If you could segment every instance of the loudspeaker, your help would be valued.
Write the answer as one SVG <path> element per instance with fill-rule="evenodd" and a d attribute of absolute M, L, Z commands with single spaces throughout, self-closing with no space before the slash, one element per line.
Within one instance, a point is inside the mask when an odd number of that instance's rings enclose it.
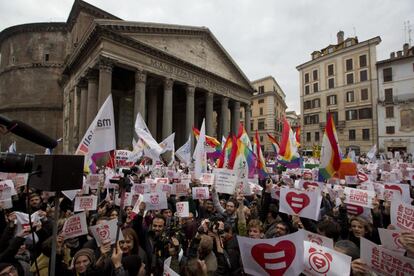
<path fill-rule="evenodd" d="M 38 171 L 41 173 L 30 176 L 29 183 L 30 188 L 34 188 L 45 191 L 56 191 L 80 189 L 82 188 L 83 180 L 84 155 L 35 155 L 34 162 L 33 161 L 32 171 Z"/>

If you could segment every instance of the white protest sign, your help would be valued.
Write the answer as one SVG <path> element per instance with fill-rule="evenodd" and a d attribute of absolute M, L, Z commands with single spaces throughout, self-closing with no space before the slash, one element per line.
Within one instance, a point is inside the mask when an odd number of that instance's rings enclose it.
<path fill-rule="evenodd" d="M 12 180 L 16 189 L 26 185 L 27 183 L 28 178 L 28 174 L 26 173 L 16 173 L 12 178 L 8 178 Z"/>
<path fill-rule="evenodd" d="M 133 213 L 138 214 L 140 211 L 140 206 L 143 201 L 143 197 L 142 194 L 139 194 L 137 199 L 134 204 L 134 206 L 132 211 Z"/>
<path fill-rule="evenodd" d="M 374 191 L 370 191 L 345 187 L 344 191 L 345 197 L 345 203 L 348 204 L 356 205 L 369 208 L 373 208 L 373 200 L 375 197 L 375 193 Z"/>
<path fill-rule="evenodd" d="M 12 180 L 3 180 L 5 181 L 0 181 L 0 191 L 5 193 L 8 197 L 10 197 L 17 194 L 17 193 L 15 189 L 14 184 Z"/>
<path fill-rule="evenodd" d="M 186 201 L 182 201 L 184 202 L 177 202 L 176 205 L 177 216 L 179 217 L 183 217 L 184 218 L 189 217 L 189 203 Z"/>
<path fill-rule="evenodd" d="M 141 194 L 148 193 L 150 192 L 150 188 L 149 184 L 145 183 L 140 183 L 142 184 L 133 184 L 133 186 L 131 188 L 131 193 L 136 194 Z"/>
<path fill-rule="evenodd" d="M 215 178 L 215 184 L 217 192 L 222 193 L 224 193 L 232 195 L 234 192 L 237 179 L 237 177 L 234 171 L 233 170 L 225 169 L 216 169 L 214 170 Z"/>
<path fill-rule="evenodd" d="M 94 189 L 95 190 L 99 188 L 99 184 L 103 182 L 103 177 L 105 177 L 101 174 L 90 174 L 87 176 L 87 180 L 86 182 L 90 187 L 90 189 Z"/>
<path fill-rule="evenodd" d="M 132 206 L 132 200 L 133 194 L 130 192 L 125 192 L 124 195 L 124 206 Z M 120 206 L 121 204 L 121 196 L 119 193 L 115 198 L 114 203 L 116 204 L 114 205 Z"/>
<path fill-rule="evenodd" d="M 286 187 L 282 187 L 280 193 L 279 212 L 285 213 L 291 215 L 296 215 L 314 220 L 318 220 L 320 211 L 320 207 L 322 199 L 321 194 L 319 190 L 311 191 L 301 191 L 293 189 Z"/>
<path fill-rule="evenodd" d="M 169 257 L 164 261 L 164 265 L 163 276 L 181 276 L 177 273 L 172 269 L 170 267 L 172 257 Z"/>
<path fill-rule="evenodd" d="M 134 165 L 134 163 L 133 161 L 129 161 L 132 154 L 132 152 L 128 150 L 116 150 L 115 157 L 116 167 L 130 167 Z"/>
<path fill-rule="evenodd" d="M 86 218 L 85 212 L 81 212 L 81 213 L 76 214 L 66 219 L 62 229 L 62 232 L 64 239 L 72 238 L 88 234 L 88 232 Z"/>
<path fill-rule="evenodd" d="M 169 194 L 171 194 L 173 186 L 172 185 L 167 183 L 168 184 L 162 183 L 158 183 L 157 186 L 157 192 L 165 192 Z"/>
<path fill-rule="evenodd" d="M 93 195 L 89 196 L 83 196 L 75 197 L 74 209 L 74 213 L 75 212 L 90 210 L 96 210 L 97 208 L 97 196 Z"/>
<path fill-rule="evenodd" d="M 209 199 L 210 196 L 208 187 L 193 187 L 192 190 L 192 198 L 195 199 Z"/>
<path fill-rule="evenodd" d="M 9 209 L 13 207 L 13 204 L 11 198 L 8 199 L 0 200 L 0 208 L 5 209 Z"/>
<path fill-rule="evenodd" d="M 186 180 L 182 179 L 180 183 L 173 183 L 172 191 L 171 193 L 176 195 L 177 196 L 185 196 L 188 194 L 189 186 L 189 180 Z"/>
<path fill-rule="evenodd" d="M 314 233 L 304 230 L 304 241 L 306 241 L 317 244 L 317 245 L 333 249 L 334 248 L 333 244 L 333 240 L 324 236 Z"/>
<path fill-rule="evenodd" d="M 110 240 L 112 245 L 113 244 L 114 244 L 116 240 L 116 236 L 118 225 L 117 227 L 118 220 L 116 219 L 111 219 L 113 220 L 105 221 L 105 220 L 100 222 L 100 224 L 89 227 L 89 228 L 99 247 L 105 242 Z M 123 231 L 119 231 L 119 240 L 124 240 L 124 238 L 122 232 Z"/>
<path fill-rule="evenodd" d="M 301 180 L 299 181 L 298 182 L 298 189 L 306 189 L 316 188 L 314 187 L 318 188 L 322 190 L 324 189 L 324 184 L 326 183 L 316 181 L 308 180 Z"/>
<path fill-rule="evenodd" d="M 404 254 L 406 251 L 403 246 L 400 240 L 401 231 L 397 230 L 391 230 L 380 228 L 378 228 L 378 231 L 380 238 L 382 246 L 399 254 Z"/>
<path fill-rule="evenodd" d="M 62 191 L 63 194 L 71 201 L 73 201 L 78 192 L 82 191 L 79 189 L 75 189 L 77 190 L 70 190 Z"/>
<path fill-rule="evenodd" d="M 392 201 L 391 204 L 390 214 L 391 218 L 391 224 L 393 225 L 399 229 L 405 230 L 414 231 L 414 206 L 409 205 L 402 202 Z"/>
<path fill-rule="evenodd" d="M 280 187 L 277 185 L 272 185 L 271 190 L 271 198 L 279 200 L 280 198 Z"/>
<path fill-rule="evenodd" d="M 143 195 L 143 201 L 146 205 L 146 210 L 159 210 L 166 209 L 168 208 L 167 197 L 165 192 L 160 192 L 162 193 L 148 193 Z"/>
<path fill-rule="evenodd" d="M 303 235 L 303 231 L 297 231 L 297 232 L 277 238 L 269 239 L 253 239 L 245 237 L 237 236 L 238 241 L 241 254 L 244 272 L 250 275 L 258 276 L 267 275 L 298 275 L 304 270 L 304 263 L 303 254 L 304 250 Z"/>
<path fill-rule="evenodd" d="M 333 249 L 317 245 L 317 244 L 306 241 L 304 241 L 304 257 L 305 269 L 304 273 L 307 275 L 350 275 L 351 266 L 351 262 L 352 258 L 349 256 L 338 252 Z"/>
<path fill-rule="evenodd" d="M 397 254 L 392 251 L 385 248 L 377 245 L 366 239 L 361 237 L 360 245 L 361 253 L 360 252 L 361 260 L 363 261 L 368 265 L 371 271 L 375 272 L 379 275 L 414 275 L 414 259 L 408 258 Z"/>
<path fill-rule="evenodd" d="M 404 203 L 411 204 L 410 190 L 410 186 L 407 184 L 401 184 L 393 183 L 391 184 L 387 183 L 385 184 L 384 185 L 384 200 L 391 201 L 395 199 L 396 200 L 402 200 Z"/>
<path fill-rule="evenodd" d="M 214 183 L 214 179 L 215 175 L 211 173 L 202 173 L 200 179 L 201 184 L 206 185 L 213 185 Z"/>
<path fill-rule="evenodd" d="M 160 184 L 169 184 L 169 179 L 167 178 L 155 178 L 154 181 L 155 183 Z"/>

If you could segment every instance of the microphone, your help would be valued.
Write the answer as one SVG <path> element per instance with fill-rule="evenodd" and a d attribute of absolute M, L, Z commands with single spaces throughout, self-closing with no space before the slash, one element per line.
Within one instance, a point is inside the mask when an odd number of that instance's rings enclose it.
<path fill-rule="evenodd" d="M 11 121 L 7 118 L 3 116 L 0 116 L 0 124 L 4 125 L 8 130 L 16 135 L 46 148 L 52 149 L 59 145 L 57 141 L 44 134 L 32 127 L 18 120 L 13 120 Z"/>

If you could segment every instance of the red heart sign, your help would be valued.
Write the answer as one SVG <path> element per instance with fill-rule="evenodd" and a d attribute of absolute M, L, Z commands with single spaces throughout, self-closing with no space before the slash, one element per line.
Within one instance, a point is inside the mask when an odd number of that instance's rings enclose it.
<path fill-rule="evenodd" d="M 177 211 L 180 213 L 182 213 L 184 209 L 184 205 L 181 203 L 177 203 Z"/>
<path fill-rule="evenodd" d="M 404 247 L 401 242 L 400 239 L 400 234 L 398 233 L 393 233 L 392 236 L 394 238 L 394 242 L 397 247 L 397 248 L 404 249 Z"/>
<path fill-rule="evenodd" d="M 318 183 L 314 182 L 309 182 L 307 181 L 303 183 L 303 187 L 304 189 L 308 189 L 310 186 L 319 187 Z"/>
<path fill-rule="evenodd" d="M 155 204 L 159 204 L 159 196 L 157 195 L 151 195 L 150 197 L 151 203 L 155 205 Z"/>
<path fill-rule="evenodd" d="M 310 201 L 309 197 L 305 194 L 298 194 L 294 192 L 290 192 L 286 194 L 286 200 L 289 205 L 296 214 L 297 214 L 303 209 L 309 205 Z"/>
<path fill-rule="evenodd" d="M 352 215 L 358 216 L 362 214 L 363 214 L 364 210 L 365 209 L 361 206 L 349 204 L 347 204 L 346 209 L 347 207 L 347 212 Z"/>
<path fill-rule="evenodd" d="M 387 190 L 392 190 L 399 191 L 401 195 L 403 194 L 402 189 L 397 185 L 389 185 L 385 184 L 384 188 Z"/>
<path fill-rule="evenodd" d="M 295 257 L 296 251 L 295 244 L 287 240 L 282 241 L 273 246 L 265 243 L 257 244 L 251 248 L 251 252 L 252 256 L 257 263 L 270 275 L 275 276 L 284 275 L 285 271 L 289 268 Z"/>

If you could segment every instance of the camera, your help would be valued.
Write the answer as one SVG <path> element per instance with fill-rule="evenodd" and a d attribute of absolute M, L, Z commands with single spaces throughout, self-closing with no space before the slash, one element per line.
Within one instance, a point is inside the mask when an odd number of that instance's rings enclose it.
<path fill-rule="evenodd" d="M 32 170 L 33 165 L 35 157 L 34 155 L 30 154 L 26 154 L 4 153 L 0 153 L 0 171 L 5 172 L 26 173 L 31 172 Z"/>

